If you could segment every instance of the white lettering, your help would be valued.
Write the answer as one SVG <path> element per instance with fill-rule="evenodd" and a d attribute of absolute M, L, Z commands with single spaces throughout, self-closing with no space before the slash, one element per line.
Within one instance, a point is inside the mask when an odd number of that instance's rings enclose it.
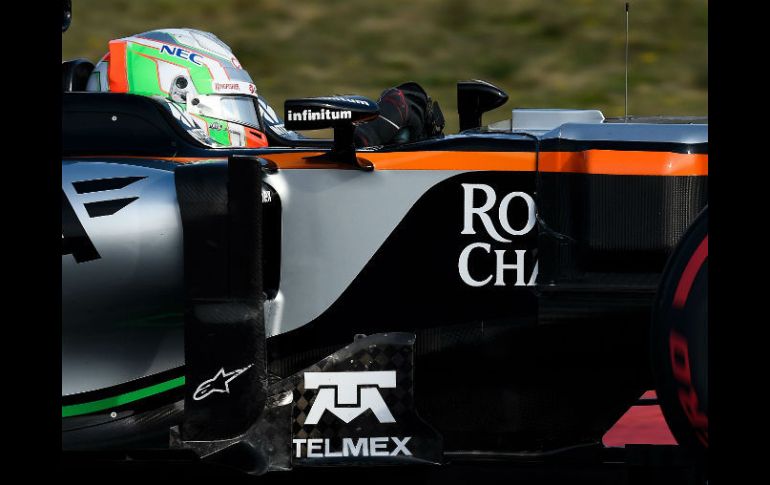
<path fill-rule="evenodd" d="M 320 438 L 315 438 L 311 439 L 307 439 L 307 457 L 311 458 L 316 457 L 323 457 L 322 450 L 322 444 L 324 440 Z"/>
<path fill-rule="evenodd" d="M 407 456 L 413 455 L 406 445 L 411 440 L 411 436 L 401 438 L 392 437 L 347 438 L 342 438 L 342 451 L 331 451 L 331 439 L 314 438 L 310 439 L 293 439 L 292 442 L 295 448 L 295 458 L 303 458 L 302 448 L 304 444 L 306 449 L 305 457 L 312 458 L 370 457 L 382 457 L 402 455 Z M 394 446 L 390 445 L 391 441 Z"/>
<path fill-rule="evenodd" d="M 406 437 L 402 440 L 396 437 L 391 437 L 396 446 L 396 448 L 391 452 L 391 456 L 396 456 L 399 452 L 407 456 L 412 456 L 412 453 L 406 448 L 406 444 L 412 437 Z"/>
<path fill-rule="evenodd" d="M 468 246 L 461 252 L 458 263 L 458 267 L 461 278 L 467 285 L 474 287 L 480 287 L 486 285 L 492 279 L 492 275 L 481 281 L 474 280 L 471 276 L 469 270 L 469 262 L 470 252 L 474 249 L 479 248 L 483 249 L 488 253 L 490 253 L 491 245 L 487 243 L 473 243 Z"/>
<path fill-rule="evenodd" d="M 469 286 L 476 287 L 486 286 L 494 279 L 493 286 L 505 286 L 505 270 L 512 270 L 516 272 L 515 286 L 534 286 L 537 279 L 538 270 L 537 261 L 535 261 L 533 270 L 528 282 L 526 284 L 525 261 L 526 249 L 514 249 L 516 258 L 515 263 L 506 263 L 505 254 L 508 249 L 494 249 L 496 260 L 496 272 L 481 280 L 474 279 L 471 275 L 471 254 L 474 249 L 481 249 L 490 254 L 493 249 L 493 245 L 482 242 L 475 242 L 467 246 L 461 251 L 458 261 L 458 271 L 462 281 Z M 491 186 L 484 184 L 461 184 L 463 188 L 463 227 L 461 234 L 477 235 L 474 216 L 477 216 L 484 228 L 481 232 L 501 243 L 513 242 L 503 237 L 496 227 L 488 212 L 495 207 L 497 196 L 495 191 Z M 497 208 L 497 216 L 502 230 L 509 236 L 523 236 L 530 233 L 535 228 L 537 221 L 535 198 L 525 192 L 515 191 L 507 194 L 501 199 Z M 509 214 L 510 206 L 513 200 L 519 198 L 527 205 L 527 219 L 519 229 L 512 226 Z M 477 202 L 475 199 L 477 191 L 483 192 L 485 200 Z M 482 256 L 477 255 L 475 261 L 484 261 Z"/>
<path fill-rule="evenodd" d="M 365 106 L 369 106 L 369 103 L 366 101 L 358 99 L 337 96 L 333 96 L 331 97 L 327 97 L 326 99 L 332 100 L 343 101 L 351 103 L 358 104 Z"/>
<path fill-rule="evenodd" d="M 371 437 L 370 440 L 370 456 L 388 456 L 387 446 L 388 438 L 386 437 Z"/>
<path fill-rule="evenodd" d="M 314 111 L 310 109 L 304 109 L 301 113 L 290 110 L 287 110 L 287 119 L 291 121 L 328 121 L 348 119 L 352 119 L 352 112 L 348 110 L 344 111 L 334 111 L 327 109 L 321 109 L 317 111 Z"/>
<path fill-rule="evenodd" d="M 343 438 L 343 456 L 368 456 L 368 440 L 365 438 L 359 438 L 354 446 L 353 439 L 349 438 Z"/>
<path fill-rule="evenodd" d="M 462 184 L 464 191 L 464 225 L 461 234 L 476 234 L 473 225 L 473 216 L 475 215 L 479 217 L 487 233 L 494 239 L 500 242 L 512 242 L 504 238 L 498 234 L 490 217 L 486 212 L 490 210 L 494 205 L 496 198 L 494 190 L 489 186 L 482 184 Z M 475 207 L 473 202 L 474 198 L 474 191 L 478 189 L 485 193 L 487 198 L 482 207 Z"/>
<path fill-rule="evenodd" d="M 504 256 L 507 250 L 495 250 L 497 258 L 497 268 L 494 286 L 505 286 L 503 275 L 503 272 L 507 269 L 516 271 L 516 281 L 515 286 L 524 286 L 524 257 L 526 250 L 521 249 L 519 250 L 515 250 L 516 256 L 516 264 L 508 264 L 504 263 Z"/>
<path fill-rule="evenodd" d="M 513 192 L 508 194 L 501 200 L 498 212 L 499 212 L 499 219 L 502 226 L 508 233 L 514 236 L 524 235 L 530 232 L 536 223 L 535 210 L 535 202 L 531 196 L 523 192 Z M 511 200 L 516 197 L 520 197 L 525 201 L 528 207 L 528 217 L 527 222 L 523 229 L 519 230 L 516 230 L 511 227 L 508 217 L 508 206 Z"/>
<path fill-rule="evenodd" d="M 294 455 L 298 458 L 301 457 L 301 445 L 305 443 L 307 441 L 304 439 L 293 439 L 292 441 L 293 443 L 296 447 L 296 455 Z"/>
<path fill-rule="evenodd" d="M 339 457 L 343 456 L 341 451 L 333 452 L 329 450 L 330 440 L 325 438 L 324 443 L 324 456 L 327 457 Z"/>

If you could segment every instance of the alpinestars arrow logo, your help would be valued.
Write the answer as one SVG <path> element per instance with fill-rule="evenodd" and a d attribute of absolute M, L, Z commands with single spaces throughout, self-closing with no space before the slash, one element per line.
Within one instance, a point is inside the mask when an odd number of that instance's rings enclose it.
<path fill-rule="evenodd" d="M 248 365 L 248 366 L 228 372 L 225 372 L 224 367 L 221 368 L 214 377 L 203 382 L 198 386 L 193 396 L 193 400 L 201 400 L 215 393 L 230 393 L 229 386 L 230 382 L 248 370 L 253 364 Z"/>

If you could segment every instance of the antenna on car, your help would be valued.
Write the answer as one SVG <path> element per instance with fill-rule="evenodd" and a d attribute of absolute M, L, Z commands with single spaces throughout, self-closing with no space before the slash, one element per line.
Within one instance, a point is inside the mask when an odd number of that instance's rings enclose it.
<path fill-rule="evenodd" d="M 628 123 L 628 68 L 629 46 L 629 2 L 625 2 L 626 24 L 626 31 L 625 54 L 625 88 L 624 111 L 624 122 Z"/>

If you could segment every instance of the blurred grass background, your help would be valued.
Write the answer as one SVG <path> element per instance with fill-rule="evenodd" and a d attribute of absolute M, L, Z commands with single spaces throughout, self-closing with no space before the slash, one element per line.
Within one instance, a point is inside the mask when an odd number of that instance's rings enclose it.
<path fill-rule="evenodd" d="M 418 81 L 441 106 L 447 120 L 446 133 L 457 132 L 455 81 L 478 77 L 497 84 L 511 96 L 508 104 L 483 118 L 486 123 L 506 118 L 513 107 L 599 108 L 608 116 L 623 116 L 625 19 L 624 1 L 616 0 L 411 0 L 372 1 L 362 0 L 73 0 L 73 24 L 63 36 L 62 59 L 85 57 L 95 62 L 106 52 L 108 40 L 158 28 L 189 27 L 212 32 L 229 45 L 255 81 L 259 90 L 281 114 L 285 98 L 355 93 L 377 99 L 382 90 L 408 80 Z M 707 0 L 631 0 L 629 115 L 707 115 L 708 75 Z"/>

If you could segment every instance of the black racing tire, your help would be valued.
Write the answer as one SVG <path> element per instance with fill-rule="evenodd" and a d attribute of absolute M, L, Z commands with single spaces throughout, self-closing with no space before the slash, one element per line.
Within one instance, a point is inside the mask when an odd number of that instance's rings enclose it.
<path fill-rule="evenodd" d="M 657 394 L 664 417 L 678 443 L 692 451 L 700 460 L 705 460 L 708 448 L 708 206 L 698 216 L 688 229 L 668 261 L 661 280 L 652 314 L 651 337 L 651 356 Z"/>

